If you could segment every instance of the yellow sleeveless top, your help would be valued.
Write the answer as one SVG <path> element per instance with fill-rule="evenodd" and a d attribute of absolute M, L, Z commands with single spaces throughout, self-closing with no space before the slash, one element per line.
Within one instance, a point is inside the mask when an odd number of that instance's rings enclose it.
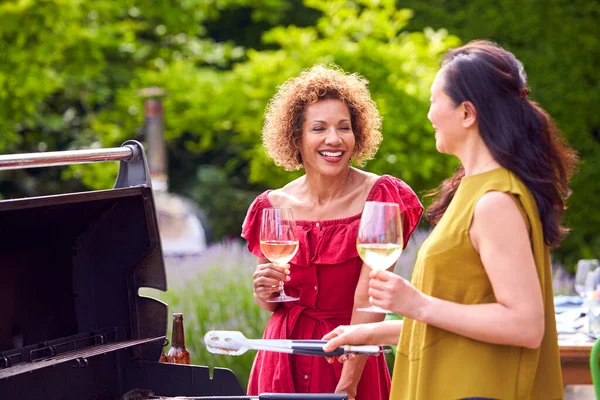
<path fill-rule="evenodd" d="M 420 249 L 413 274 L 412 283 L 425 294 L 450 301 L 465 304 L 495 303 L 494 292 L 478 254 L 473 248 L 468 233 L 476 203 L 487 191 L 499 191 L 511 194 L 516 201 L 528 226 L 545 308 L 545 333 L 540 347 L 536 349 L 487 343 L 475 340 L 410 319 L 405 319 L 399 343 L 393 372 L 391 400 L 451 400 L 475 397 L 509 400 L 533 399 L 548 400 L 563 398 L 563 386 L 555 320 L 549 249 L 544 243 L 542 226 L 535 200 L 531 193 L 515 174 L 501 167 L 484 173 L 463 178 L 454 197 L 442 218 Z"/>

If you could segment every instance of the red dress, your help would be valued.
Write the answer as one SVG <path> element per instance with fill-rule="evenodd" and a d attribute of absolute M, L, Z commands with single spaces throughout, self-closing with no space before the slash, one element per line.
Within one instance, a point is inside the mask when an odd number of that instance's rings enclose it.
<path fill-rule="evenodd" d="M 301 298 L 295 302 L 282 303 L 270 318 L 263 335 L 265 339 L 320 339 L 337 326 L 350 324 L 355 290 L 363 263 L 356 250 L 356 241 L 361 214 L 342 219 L 319 221 L 296 220 L 299 243 L 299 250 L 290 263 L 290 280 L 285 283 L 286 294 Z M 257 395 L 261 393 L 334 393 L 341 375 L 343 364 L 337 362 L 330 364 L 322 357 L 317 357 L 258 351 L 249 380 L 248 395 Z M 405 212 L 404 234 L 405 244 L 419 222 L 423 208 L 417 197 L 409 186 L 399 179 L 384 174 L 377 180 L 368 194 L 367 201 L 381 201 L 398 203 L 401 211 Z M 390 378 L 384 355 L 369 357 L 358 386 L 356 400 L 385 400 L 389 398 Z M 259 258 L 264 258 L 259 245 L 262 209 L 272 207 L 267 191 L 257 197 L 249 209 L 243 225 L 242 235 L 248 242 L 248 249 Z"/>

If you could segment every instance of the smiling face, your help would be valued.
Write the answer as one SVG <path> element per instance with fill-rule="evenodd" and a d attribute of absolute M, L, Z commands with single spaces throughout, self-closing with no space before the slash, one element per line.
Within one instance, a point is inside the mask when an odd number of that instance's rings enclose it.
<path fill-rule="evenodd" d="M 324 99 L 306 107 L 299 149 L 302 157 L 304 167 L 307 172 L 312 171 L 325 175 L 332 176 L 339 174 L 347 169 L 355 146 L 355 138 L 351 123 L 351 116 L 347 106 L 340 99 Z"/>
<path fill-rule="evenodd" d="M 462 105 L 456 106 L 450 97 L 444 91 L 444 70 L 442 69 L 437 74 L 431 88 L 430 108 L 427 116 L 435 130 L 436 148 L 440 153 L 455 154 L 457 148 L 465 139 L 466 134 L 464 124 Z"/>

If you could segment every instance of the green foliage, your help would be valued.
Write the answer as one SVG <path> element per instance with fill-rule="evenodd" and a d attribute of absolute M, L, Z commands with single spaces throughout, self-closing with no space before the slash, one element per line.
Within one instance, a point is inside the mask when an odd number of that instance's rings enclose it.
<path fill-rule="evenodd" d="M 124 140 L 134 137 L 142 121 L 140 96 L 130 91 L 124 100 L 118 93 L 121 88 L 127 88 L 147 73 L 160 71 L 166 66 L 184 59 L 189 67 L 206 66 L 217 69 L 229 67 L 232 62 L 244 56 L 244 50 L 236 45 L 220 28 L 218 22 L 223 13 L 249 12 L 248 23 L 267 21 L 272 24 L 280 20 L 289 6 L 284 0 L 200 0 L 172 1 L 128 0 L 116 2 L 109 0 L 8 0 L 0 3 L 0 51 L 3 55 L 0 65 L 0 153 L 12 153 L 120 145 Z M 107 182 L 114 182 L 116 168 L 71 167 L 71 170 L 53 169 L 32 173 L 4 173 L 0 180 L 0 191 L 9 197 L 52 192 L 46 183 L 72 177 L 69 186 L 79 190 L 83 186 L 105 188 Z M 24 175 L 35 183 L 35 189 L 27 190 L 14 182 Z M 212 25 L 211 34 L 223 37 L 219 44 L 208 36 L 205 25 Z"/>
<path fill-rule="evenodd" d="M 501 0 L 491 3 L 486 0 L 432 0 L 425 2 L 414 0 L 402 0 L 397 3 L 415 10 L 415 15 L 409 24 L 409 29 L 418 31 L 430 26 L 446 28 L 466 42 L 475 39 L 491 39 L 510 50 L 523 62 L 528 75 L 532 98 L 537 101 L 553 116 L 571 144 L 577 149 L 582 160 L 580 170 L 572 182 L 573 193 L 568 202 L 569 209 L 566 215 L 566 224 L 573 229 L 559 250 L 554 252 L 555 258 L 562 261 L 571 271 L 579 258 L 600 258 L 600 158 L 600 113 L 595 111 L 600 100 L 600 78 L 596 69 L 600 62 L 600 3 L 581 0 L 567 2 L 556 0 Z"/>
<path fill-rule="evenodd" d="M 239 230 L 246 213 L 249 204 L 253 201 L 257 194 L 256 192 L 237 188 L 243 187 L 245 183 L 239 176 L 228 177 L 223 169 L 209 165 L 198 167 L 197 178 L 197 185 L 187 191 L 190 197 L 210 210 L 212 233 L 214 237 L 220 238 L 225 237 Z M 226 222 L 229 221 L 235 221 L 235 225 Z M 225 223 L 221 223 L 224 219 Z"/>

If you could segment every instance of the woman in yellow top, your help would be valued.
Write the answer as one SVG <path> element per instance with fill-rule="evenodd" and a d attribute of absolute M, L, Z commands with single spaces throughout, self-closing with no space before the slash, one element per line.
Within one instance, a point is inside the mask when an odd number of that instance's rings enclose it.
<path fill-rule="evenodd" d="M 441 184 L 426 216 L 436 226 L 419 251 L 411 283 L 388 271 L 372 271 L 369 292 L 371 303 L 404 316 L 404 320 L 340 327 L 326 335 L 325 351 L 344 344 L 399 344 L 392 381 L 391 399 L 443 400 L 448 399 L 562 399 L 563 391 L 555 322 L 549 249 L 558 246 L 567 231 L 561 224 L 568 183 L 577 162 L 576 156 L 546 112 L 529 99 L 525 71 L 513 54 L 488 41 L 476 41 L 448 52 L 431 88 L 431 104 L 428 117 L 434 127 L 437 151 L 458 156 L 462 165 L 453 176 Z"/>

